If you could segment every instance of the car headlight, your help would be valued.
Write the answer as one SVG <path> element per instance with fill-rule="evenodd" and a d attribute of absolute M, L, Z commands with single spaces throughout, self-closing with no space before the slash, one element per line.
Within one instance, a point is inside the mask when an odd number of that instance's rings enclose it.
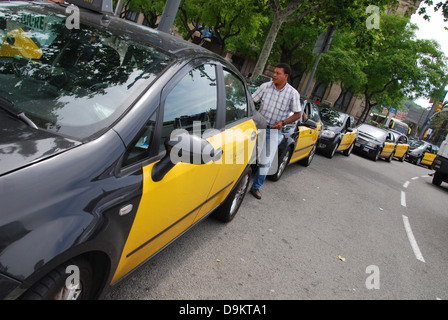
<path fill-rule="evenodd" d="M 374 148 L 378 147 L 376 146 L 378 145 L 372 142 L 368 142 L 367 145 L 368 146 Z"/>
<path fill-rule="evenodd" d="M 413 156 L 418 157 L 420 156 L 420 150 L 411 150 L 409 154 Z"/>
<path fill-rule="evenodd" d="M 323 130 L 321 134 L 322 137 L 331 139 L 335 137 L 335 132 L 334 132 L 330 130 Z"/>

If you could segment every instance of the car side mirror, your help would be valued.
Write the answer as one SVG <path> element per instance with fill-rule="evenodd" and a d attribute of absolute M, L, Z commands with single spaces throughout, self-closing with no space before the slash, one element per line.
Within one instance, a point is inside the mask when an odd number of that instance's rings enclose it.
<path fill-rule="evenodd" d="M 306 121 L 299 124 L 301 126 L 305 126 L 311 129 L 316 129 L 317 127 L 317 123 L 314 121 L 310 119 L 307 119 Z"/>
<path fill-rule="evenodd" d="M 182 133 L 175 135 L 172 134 L 171 137 L 165 140 L 166 154 L 159 162 L 155 164 L 151 172 L 152 178 L 155 182 L 162 180 L 165 175 L 178 163 L 185 163 L 199 165 L 208 163 L 211 161 L 218 161 L 222 156 L 223 152 L 222 148 L 215 149 L 208 141 L 198 136 L 189 134 L 184 129 Z"/>
<path fill-rule="evenodd" d="M 348 132 L 352 132 L 355 130 L 353 128 L 349 127 L 347 127 L 346 131 Z"/>

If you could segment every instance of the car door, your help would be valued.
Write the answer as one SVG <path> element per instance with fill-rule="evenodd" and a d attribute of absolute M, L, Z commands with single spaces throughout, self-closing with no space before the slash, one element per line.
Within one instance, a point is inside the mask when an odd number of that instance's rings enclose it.
<path fill-rule="evenodd" d="M 401 135 L 398 140 L 397 143 L 395 155 L 395 157 L 401 158 L 402 157 L 405 155 L 409 148 L 409 145 L 407 144 L 407 140 L 406 136 L 402 135 Z"/>
<path fill-rule="evenodd" d="M 300 125 L 299 121 L 297 130 L 298 134 L 297 142 L 292 156 L 289 162 L 294 162 L 306 157 L 311 151 L 315 145 L 318 139 L 320 131 L 320 127 L 314 129 L 304 126 Z M 310 105 L 306 104 L 304 107 L 305 114 L 309 117 L 312 113 Z"/>
<path fill-rule="evenodd" d="M 143 164 L 143 194 L 133 223 L 112 282 L 116 281 L 163 248 L 183 232 L 191 226 L 202 206 L 210 200 L 212 188 L 222 166 L 212 164 L 178 163 L 171 168 L 159 181 L 155 181 L 153 177 L 154 167 L 164 159 Z M 157 114 L 153 116 L 142 136 L 137 137 L 135 145 L 139 147 L 157 144 L 158 150 L 157 160 L 166 154 L 164 143 L 172 134 L 180 132 L 196 135 L 207 135 L 206 130 L 212 130 L 216 125 L 216 116 L 218 109 L 217 78 L 216 65 L 206 64 L 196 67 L 189 65 L 183 68 L 172 81 L 167 84 L 162 92 L 161 105 Z"/>
<path fill-rule="evenodd" d="M 356 132 L 352 124 L 350 115 L 349 117 L 348 115 L 345 121 L 343 132 L 343 137 L 340 144 L 338 148 L 338 150 L 345 150 L 349 148 L 352 144 L 354 141 L 356 137 Z"/>
<path fill-rule="evenodd" d="M 431 165 L 437 155 L 437 151 L 435 147 L 431 145 L 428 145 L 423 157 L 421 163 L 427 165 Z"/>
<path fill-rule="evenodd" d="M 215 166 L 219 166 L 219 174 L 213 184 L 208 201 L 205 203 L 196 216 L 195 220 L 199 220 L 223 201 L 227 196 L 247 166 L 255 149 L 257 134 L 257 129 L 254 122 L 249 116 L 249 96 L 244 83 L 237 75 L 225 67 L 222 71 L 222 81 L 219 82 L 220 88 L 224 88 L 222 97 L 225 112 L 222 113 L 222 118 L 225 119 L 224 128 L 216 134 L 210 136 L 209 141 L 215 148 L 222 148 L 223 151 L 221 159 L 208 165 Z"/>
<path fill-rule="evenodd" d="M 387 157 L 391 155 L 394 151 L 396 146 L 395 141 L 395 139 L 392 133 L 388 132 L 386 140 L 382 151 L 380 155 L 380 156 L 385 157 Z"/>

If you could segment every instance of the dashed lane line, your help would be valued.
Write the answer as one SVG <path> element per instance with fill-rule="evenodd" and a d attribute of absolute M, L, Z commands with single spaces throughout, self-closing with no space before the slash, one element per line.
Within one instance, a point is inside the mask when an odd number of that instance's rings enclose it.
<path fill-rule="evenodd" d="M 414 253 L 417 259 L 423 262 L 426 262 L 420 250 L 411 228 L 408 217 L 404 215 L 402 215 L 405 230 Z M 407 207 L 406 202 L 406 195 L 405 191 L 401 190 L 401 205 L 406 208 Z M 408 188 L 410 182 L 408 181 L 407 181 L 403 184 L 403 188 Z M 420 178 L 419 177 L 414 177 L 410 179 L 412 180 L 416 180 Z M 426 176 L 420 176 L 423 178 L 428 177 L 428 175 L 424 175 Z"/>
<path fill-rule="evenodd" d="M 409 221 L 408 217 L 404 215 L 402 215 L 404 226 L 409 240 L 412 248 L 417 259 L 423 262 L 425 262 L 425 260 L 420 250 L 412 231 Z"/>

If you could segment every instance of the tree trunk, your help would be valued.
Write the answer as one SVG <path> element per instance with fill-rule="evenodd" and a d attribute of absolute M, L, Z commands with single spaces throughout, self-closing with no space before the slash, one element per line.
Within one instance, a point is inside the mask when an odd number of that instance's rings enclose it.
<path fill-rule="evenodd" d="M 284 19 L 280 17 L 276 14 L 274 14 L 274 21 L 271 26 L 262 50 L 256 64 L 255 68 L 251 77 L 251 80 L 255 80 L 258 76 L 262 74 L 268 60 L 271 50 L 276 39 L 278 33 L 284 21 Z"/>

